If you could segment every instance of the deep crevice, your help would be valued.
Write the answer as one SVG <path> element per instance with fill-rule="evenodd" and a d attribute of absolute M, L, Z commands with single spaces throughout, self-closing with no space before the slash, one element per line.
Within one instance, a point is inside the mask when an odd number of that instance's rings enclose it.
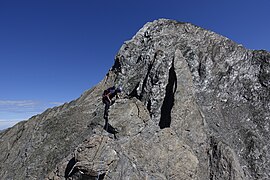
<path fill-rule="evenodd" d="M 147 81 L 148 78 L 152 68 L 155 61 L 155 58 L 152 63 L 150 63 L 149 67 L 148 65 L 148 70 L 146 75 L 143 81 L 141 95 L 140 93 L 139 100 L 142 100 L 143 96 L 145 89 L 144 91 Z"/>
<path fill-rule="evenodd" d="M 171 68 L 169 70 L 169 76 L 168 83 L 166 87 L 166 92 L 165 96 L 161 109 L 161 116 L 160 120 L 159 125 L 161 129 L 165 128 L 170 127 L 171 121 L 171 111 L 174 104 L 174 95 L 176 91 L 177 85 L 177 77 L 175 71 L 174 65 L 174 61 L 173 59 Z"/>
<path fill-rule="evenodd" d="M 116 72 L 120 72 L 121 70 L 121 65 L 119 57 L 116 57 L 114 64 L 112 68 L 112 71 Z"/>
<path fill-rule="evenodd" d="M 129 97 L 134 97 L 138 99 L 139 99 L 139 96 L 137 90 L 139 86 L 140 82 L 138 83 L 137 84 L 133 90 L 129 95 Z"/>
<path fill-rule="evenodd" d="M 73 175 L 74 173 L 74 169 L 73 168 L 76 163 L 75 157 L 73 157 L 68 163 L 65 170 L 65 178 L 67 178 Z"/>
<path fill-rule="evenodd" d="M 106 174 L 107 173 L 102 173 L 104 174 L 99 175 L 97 180 L 103 180 Z"/>
<path fill-rule="evenodd" d="M 200 77 L 201 81 L 202 80 L 206 78 L 206 73 L 205 60 L 200 60 L 199 62 L 198 73 Z"/>

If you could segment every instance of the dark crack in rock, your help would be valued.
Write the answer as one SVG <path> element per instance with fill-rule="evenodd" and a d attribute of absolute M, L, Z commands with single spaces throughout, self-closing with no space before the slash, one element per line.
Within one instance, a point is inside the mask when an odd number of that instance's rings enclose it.
<path fill-rule="evenodd" d="M 263 50 L 248 50 L 225 37 L 188 23 L 181 23 L 173 20 L 161 19 L 146 24 L 132 39 L 124 43 L 115 57 L 115 63 L 103 80 L 76 100 L 48 110 L 41 114 L 19 123 L 13 127 L 0 132 L 0 173 L 1 179 L 41 179 L 54 180 L 67 179 L 72 180 L 95 179 L 114 179 L 193 180 L 265 180 L 270 179 L 269 145 L 270 97 L 270 53 Z M 110 108 L 109 115 L 109 127 L 115 130 L 114 135 L 104 130 L 103 107 L 101 96 L 103 90 L 114 85 L 122 85 L 124 90 L 121 98 L 116 100 Z"/>

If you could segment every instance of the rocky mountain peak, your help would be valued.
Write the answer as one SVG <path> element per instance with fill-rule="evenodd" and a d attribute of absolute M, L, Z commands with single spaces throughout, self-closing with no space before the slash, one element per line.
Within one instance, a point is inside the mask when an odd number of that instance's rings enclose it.
<path fill-rule="evenodd" d="M 270 53 L 262 50 L 258 51 L 249 50 L 222 36 L 189 23 L 182 23 L 172 20 L 160 19 L 143 26 L 132 39 L 124 43 L 115 57 L 115 62 L 106 76 L 98 85 L 87 91 L 79 99 L 48 110 L 5 131 L 0 133 L 0 149 L 2 153 L 0 157 L 0 174 L 3 179 L 135 179 L 201 179 L 221 179 L 270 179 L 269 148 L 268 142 L 269 138 L 270 96 Z M 111 105 L 109 113 L 109 126 L 105 129 L 103 116 L 104 106 L 101 99 L 103 90 L 114 85 L 123 87 L 124 91 L 121 96 Z"/>

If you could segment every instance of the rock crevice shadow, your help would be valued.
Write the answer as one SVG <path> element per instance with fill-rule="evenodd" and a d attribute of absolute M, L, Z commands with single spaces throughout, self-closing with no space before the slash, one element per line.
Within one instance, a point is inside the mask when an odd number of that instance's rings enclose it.
<path fill-rule="evenodd" d="M 171 68 L 169 70 L 169 76 L 168 83 L 166 87 L 166 92 L 165 96 L 161 109 L 161 116 L 160 120 L 159 125 L 161 129 L 165 128 L 170 127 L 171 121 L 171 111 L 174 104 L 174 95 L 176 91 L 177 87 L 177 78 L 174 66 L 174 60 L 173 60 Z"/>

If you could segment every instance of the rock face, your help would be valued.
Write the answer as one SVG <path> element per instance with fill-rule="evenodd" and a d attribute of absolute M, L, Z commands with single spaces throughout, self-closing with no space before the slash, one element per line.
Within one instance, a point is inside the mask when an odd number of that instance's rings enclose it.
<path fill-rule="evenodd" d="M 98 85 L 84 93 L 79 99 L 49 110 L 0 133 L 0 179 L 44 179 L 49 180 L 68 179 L 72 180 L 87 179 L 134 179 L 161 180 L 165 179 L 186 180 L 231 180 L 270 179 L 269 133 L 270 111 L 270 53 L 262 50 L 258 51 L 248 50 L 243 47 L 224 37 L 188 23 L 181 23 L 170 20 L 162 19 L 146 24 L 131 40 L 124 43 L 115 58 L 115 63 L 104 79 Z M 113 85 L 122 85 L 124 90 L 121 98 L 116 100 L 109 110 L 109 127 L 104 131 L 103 107 L 101 96 L 103 90 Z M 115 134 L 114 127 L 119 132 Z"/>

